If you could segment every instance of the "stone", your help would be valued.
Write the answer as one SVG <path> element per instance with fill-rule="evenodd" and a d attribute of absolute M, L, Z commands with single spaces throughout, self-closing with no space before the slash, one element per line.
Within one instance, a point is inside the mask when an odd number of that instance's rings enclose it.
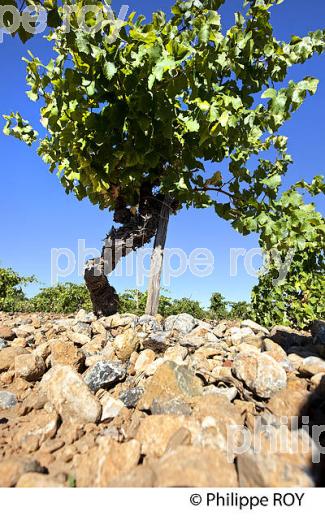
<path fill-rule="evenodd" d="M 150 409 L 154 399 L 167 399 L 176 397 L 189 398 L 202 394 L 202 381 L 192 372 L 185 367 L 178 365 L 171 361 L 167 361 L 158 368 L 152 378 L 146 385 L 144 394 L 138 405 L 140 409 Z"/>
<path fill-rule="evenodd" d="M 287 355 L 284 349 L 279 345 L 272 340 L 267 338 L 263 340 L 263 346 L 262 351 L 266 352 L 266 353 L 278 362 L 283 361 L 287 359 Z"/>
<path fill-rule="evenodd" d="M 106 337 L 106 329 L 104 325 L 99 321 L 94 321 L 91 326 L 92 333 L 96 335 L 100 334 L 101 335 Z"/>
<path fill-rule="evenodd" d="M 91 392 L 80 375 L 75 372 L 70 366 L 58 365 L 50 370 L 43 378 L 41 384 L 42 390 L 46 393 L 48 401 L 52 404 L 63 420 L 75 420 L 81 423 L 96 423 L 101 418 L 101 406 L 97 398 Z"/>
<path fill-rule="evenodd" d="M 41 357 L 45 362 L 51 353 L 51 343 L 53 340 L 49 341 L 51 342 L 47 342 L 39 344 L 33 351 L 33 354 L 36 356 Z M 54 342 L 55 343 L 56 343 L 55 339 Z"/>
<path fill-rule="evenodd" d="M 254 333 L 261 333 L 265 335 L 268 335 L 269 333 L 268 329 L 265 327 L 264 327 L 249 319 L 247 319 L 241 322 L 241 327 L 247 327 L 251 329 Z"/>
<path fill-rule="evenodd" d="M 148 315 L 144 315 L 138 318 L 138 325 L 140 325 L 143 331 L 146 332 L 156 332 L 164 330 L 160 322 L 155 317 Z"/>
<path fill-rule="evenodd" d="M 8 370 L 12 367 L 14 366 L 15 361 L 15 357 L 19 354 L 25 353 L 22 349 L 18 349 L 15 347 L 10 346 L 0 351 L 0 373 Z"/>
<path fill-rule="evenodd" d="M 90 324 L 96 321 L 97 319 L 94 313 L 92 312 L 88 312 L 83 309 L 80 309 L 76 315 L 75 318 L 76 322 L 80 322 L 88 324 Z"/>
<path fill-rule="evenodd" d="M 132 353 L 136 351 L 140 344 L 140 341 L 136 333 L 133 329 L 128 329 L 123 333 L 119 335 L 114 339 L 113 346 L 116 355 L 121 361 L 125 361 L 129 360 Z"/>
<path fill-rule="evenodd" d="M 203 324 L 196 327 L 188 334 L 182 337 L 180 341 L 180 345 L 188 348 L 197 349 L 208 343 L 214 343 L 218 342 L 218 338 L 212 333 L 210 325 Z"/>
<path fill-rule="evenodd" d="M 5 339 L 0 338 L 0 351 L 9 346 L 8 341 L 4 340 Z"/>
<path fill-rule="evenodd" d="M 269 398 L 276 392 L 281 390 L 286 387 L 287 381 L 287 376 L 285 370 L 271 357 L 264 353 L 259 353 L 252 352 L 248 353 L 240 353 L 235 357 L 232 370 L 235 377 L 244 382 L 248 388 L 254 392 L 258 396 L 262 398 Z"/>
<path fill-rule="evenodd" d="M 16 406 L 18 402 L 15 394 L 11 392 L 5 391 L 0 391 L 0 410 L 12 408 Z"/>
<path fill-rule="evenodd" d="M 51 345 L 51 365 L 54 366 L 59 364 L 63 365 L 67 365 L 71 366 L 77 370 L 81 368 L 84 363 L 85 358 L 85 354 L 79 349 L 75 346 L 73 342 L 64 342 L 58 341 Z"/>
<path fill-rule="evenodd" d="M 167 332 L 161 331 L 162 332 L 157 332 L 149 334 L 143 341 L 142 343 L 144 348 L 153 350 L 155 352 L 163 352 L 167 349 L 169 344 L 169 340 L 171 336 L 171 332 Z"/>
<path fill-rule="evenodd" d="M 178 345 L 171 347 L 167 348 L 167 349 L 164 354 L 164 359 L 168 361 L 171 361 L 179 365 L 185 364 L 184 363 L 184 361 L 187 356 L 188 352 L 186 348 L 179 345 Z"/>
<path fill-rule="evenodd" d="M 16 484 L 16 488 L 51 488 L 64 487 L 63 484 L 54 479 L 49 475 L 39 474 L 41 473 L 29 472 L 31 473 L 26 473 L 21 476 Z"/>
<path fill-rule="evenodd" d="M 310 381 L 312 385 L 312 388 L 318 391 L 321 391 L 322 394 L 325 394 L 325 374 L 323 373 L 319 373 L 312 376 Z"/>
<path fill-rule="evenodd" d="M 311 462 L 315 448 L 312 440 L 304 430 L 289 431 L 285 426 L 278 428 L 270 426 L 266 432 L 259 432 L 253 436 L 251 446 L 243 453 L 238 454 L 237 459 L 237 467 L 239 479 L 239 486 L 244 487 L 314 487 L 315 484 L 311 475 Z M 253 446 L 258 446 L 255 450 Z"/>
<path fill-rule="evenodd" d="M 27 338 L 31 336 L 35 333 L 35 330 L 33 326 L 29 324 L 25 324 L 13 329 L 17 337 L 22 338 Z"/>
<path fill-rule="evenodd" d="M 154 375 L 158 368 L 165 363 L 165 360 L 162 358 L 158 358 L 150 364 L 145 370 L 144 375 L 149 377 Z"/>
<path fill-rule="evenodd" d="M 113 386 L 124 379 L 126 375 L 126 369 L 125 365 L 120 362 L 102 361 L 98 361 L 95 365 L 91 367 L 85 372 L 84 377 L 84 381 L 93 392 L 97 392 L 101 388 L 109 388 Z"/>
<path fill-rule="evenodd" d="M 86 345 L 89 341 L 90 343 L 90 336 L 89 336 L 86 334 L 69 331 L 68 334 L 68 338 L 74 343 L 80 345 Z"/>
<path fill-rule="evenodd" d="M 259 333 L 259 335 L 256 335 L 246 336 L 244 340 L 245 343 L 255 347 L 259 350 L 263 350 L 264 344 L 263 338 L 261 337 L 263 333 Z"/>
<path fill-rule="evenodd" d="M 121 399 L 115 399 L 108 394 L 107 394 L 102 397 L 100 401 L 102 406 L 102 410 L 101 421 L 104 421 L 108 419 L 112 419 L 118 416 L 121 411 L 125 406 Z"/>
<path fill-rule="evenodd" d="M 106 344 L 107 344 L 106 335 L 96 335 L 94 338 L 80 348 L 81 351 L 87 356 L 91 356 L 95 354 L 101 354 Z"/>
<path fill-rule="evenodd" d="M 33 354 L 23 354 L 15 357 L 15 376 L 20 377 L 24 379 L 29 382 L 34 382 L 40 380 L 46 371 L 46 366 L 44 360 L 40 357 L 36 356 Z"/>
<path fill-rule="evenodd" d="M 106 328 L 107 329 L 115 329 L 127 327 L 133 327 L 137 324 L 138 318 L 134 315 L 121 315 L 117 313 L 111 316 L 104 318 L 102 318 L 102 322 Z"/>
<path fill-rule="evenodd" d="M 239 344 L 237 348 L 240 353 L 246 353 L 253 352 L 258 353 L 259 351 L 259 349 L 255 346 L 249 343 L 243 342 Z"/>
<path fill-rule="evenodd" d="M 136 361 L 135 366 L 135 370 L 137 374 L 140 373 L 145 372 L 148 367 L 155 359 L 156 355 L 154 351 L 150 349 L 146 349 L 141 352 L 140 353 Z"/>
<path fill-rule="evenodd" d="M 312 325 L 311 327 L 311 331 L 315 344 L 318 340 L 321 344 L 325 344 L 325 320 L 315 320 Z M 1 333 L 0 336 L 1 338 Z"/>
<path fill-rule="evenodd" d="M 140 465 L 135 467 L 128 473 L 118 477 L 109 482 L 109 486 L 115 488 L 150 488 L 154 487 L 155 481 L 155 474 L 153 470 L 150 466 L 146 465 Z"/>
<path fill-rule="evenodd" d="M 16 333 L 10 328 L 6 326 L 0 326 L 0 337 L 1 339 L 11 341 L 15 339 L 16 335 Z"/>
<path fill-rule="evenodd" d="M 301 384 L 300 380 L 296 378 L 289 380 L 287 387 L 276 393 L 268 402 L 268 409 L 275 415 L 279 417 L 289 417 L 289 429 L 291 426 L 291 421 L 296 419 L 297 423 L 303 408 L 311 394 L 307 390 L 305 386 Z"/>
<path fill-rule="evenodd" d="M 80 322 L 76 322 L 74 326 L 72 327 L 72 331 L 76 333 L 87 335 L 89 338 L 90 340 L 91 332 L 91 327 L 89 324 L 82 322 L 78 321 Z"/>
<path fill-rule="evenodd" d="M 231 327 L 227 332 L 229 339 L 231 345 L 239 345 L 244 342 L 245 338 L 249 336 L 254 336 L 253 332 L 250 328 L 246 327 L 241 328 L 239 327 Z"/>
<path fill-rule="evenodd" d="M 150 410 L 152 415 L 168 415 L 189 416 L 192 414 L 192 410 L 191 406 L 183 401 L 179 398 L 169 399 L 165 400 L 161 399 L 157 399 L 153 400 Z"/>
<path fill-rule="evenodd" d="M 154 457 L 161 457 L 165 452 L 171 438 L 180 428 L 184 426 L 186 417 L 173 415 L 150 415 L 152 416 L 147 416 L 141 421 L 135 437 L 141 445 L 141 451 L 143 455 Z"/>
<path fill-rule="evenodd" d="M 166 318 L 164 325 L 165 330 L 168 331 L 174 330 L 179 332 L 182 334 L 188 334 L 194 329 L 197 324 L 197 320 L 187 313 L 183 313 L 178 315 L 172 315 Z"/>
<path fill-rule="evenodd" d="M 311 356 L 304 358 L 298 369 L 300 373 L 309 376 L 313 376 L 319 373 L 325 373 L 325 361 L 315 356 Z"/>
<path fill-rule="evenodd" d="M 222 322 L 217 325 L 217 326 L 213 328 L 212 332 L 214 333 L 217 338 L 221 338 L 224 337 L 225 333 L 227 329 L 227 324 L 226 322 Z"/>
<path fill-rule="evenodd" d="M 214 385 L 207 385 L 209 386 L 205 387 L 203 391 L 204 395 L 220 395 L 225 396 L 231 403 L 236 397 L 238 392 L 236 388 L 231 386 L 232 387 L 218 387 Z"/>
<path fill-rule="evenodd" d="M 141 453 L 139 441 L 133 439 L 125 443 L 120 443 L 108 437 L 102 437 L 99 441 L 98 446 L 93 447 L 86 454 L 75 457 L 74 462 L 76 470 L 76 483 L 78 487 L 109 487 L 111 482 L 124 475 L 128 475 L 130 471 L 136 467 L 139 461 Z"/>
<path fill-rule="evenodd" d="M 204 448 L 200 448 L 191 446 L 179 446 L 178 448 L 165 454 L 158 462 L 151 466 L 155 474 L 155 486 L 160 487 L 207 487 L 211 488 L 218 487 L 237 487 L 238 485 L 236 469 L 234 464 L 228 462 L 225 455 L 222 451 L 208 447 Z"/>
<path fill-rule="evenodd" d="M 310 343 L 311 338 L 310 334 L 306 333 L 302 331 L 297 331 L 291 328 L 286 326 L 279 325 L 274 327 L 273 327 L 270 333 L 270 339 L 282 346 L 285 350 L 290 347 L 294 345 L 301 346 Z"/>
<path fill-rule="evenodd" d="M 22 424 L 16 434 L 14 435 L 13 440 L 16 445 L 21 446 L 29 452 L 33 452 L 37 450 L 42 443 L 49 439 L 53 439 L 55 437 L 59 424 L 59 415 L 54 411 L 49 412 L 45 409 L 42 410 L 35 410 L 26 417 L 27 421 Z"/>
<path fill-rule="evenodd" d="M 119 398 L 124 404 L 127 408 L 135 408 L 137 404 L 142 396 L 145 390 L 141 387 L 133 387 L 135 388 L 130 388 L 120 393 Z"/>
<path fill-rule="evenodd" d="M 14 487 L 17 483 L 22 475 L 29 472 L 38 473 L 44 473 L 45 469 L 35 460 L 30 458 L 24 458 L 20 456 L 18 457 L 10 457 L 4 460 L 0 461 L 0 487 Z"/>
<path fill-rule="evenodd" d="M 222 427 L 241 425 L 243 424 L 243 418 L 236 408 L 225 395 L 211 394 L 205 394 L 205 395 L 195 398 L 192 403 L 193 411 L 193 416 L 201 421 L 208 417 L 215 419 L 214 425 L 218 427 L 218 423 L 222 424 Z"/>

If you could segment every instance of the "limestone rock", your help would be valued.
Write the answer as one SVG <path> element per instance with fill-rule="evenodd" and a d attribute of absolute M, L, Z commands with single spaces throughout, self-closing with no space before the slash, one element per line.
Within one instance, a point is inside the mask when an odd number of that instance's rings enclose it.
<path fill-rule="evenodd" d="M 101 421 L 104 421 L 108 419 L 112 419 L 118 416 L 121 411 L 125 406 L 121 399 L 115 399 L 108 394 L 102 397 L 100 401 L 102 406 L 102 410 Z"/>
<path fill-rule="evenodd" d="M 80 345 L 86 345 L 89 341 L 90 343 L 90 336 L 86 334 L 82 333 L 72 332 L 74 331 L 69 331 L 68 334 L 69 339 L 74 343 Z"/>
<path fill-rule="evenodd" d="M 135 364 L 135 369 L 136 373 L 146 372 L 145 371 L 150 364 L 155 360 L 156 355 L 154 351 L 150 349 L 144 349 L 139 355 Z"/>
<path fill-rule="evenodd" d="M 46 366 L 44 360 L 40 357 L 36 356 L 32 354 L 23 354 L 15 357 L 15 373 L 16 377 L 21 377 L 27 381 L 32 382 L 40 380 L 46 371 Z"/>
<path fill-rule="evenodd" d="M 58 341 L 51 345 L 51 362 L 52 366 L 58 365 L 58 364 L 71 366 L 76 369 L 80 369 L 85 360 L 85 356 L 83 352 L 75 346 L 73 342 L 62 342 Z"/>
<path fill-rule="evenodd" d="M 283 361 L 287 359 L 287 355 L 284 349 L 279 345 L 272 340 L 267 338 L 265 338 L 263 343 L 264 343 L 262 350 L 266 352 L 269 356 L 273 357 L 277 362 Z"/>
<path fill-rule="evenodd" d="M 152 468 L 155 474 L 155 486 L 160 487 L 234 487 L 238 485 L 235 465 L 228 462 L 223 452 L 212 448 L 201 448 L 190 446 L 179 446 L 178 448 L 165 454 Z"/>
<path fill-rule="evenodd" d="M 191 332 L 197 324 L 197 320 L 187 313 L 183 313 L 178 315 L 172 315 L 166 318 L 164 325 L 166 331 L 175 330 L 183 334 L 187 334 Z"/>
<path fill-rule="evenodd" d="M 140 341 L 135 331 L 130 328 L 123 333 L 119 335 L 114 339 L 113 346 L 117 357 L 122 361 L 127 361 L 130 357 L 133 352 L 136 351 L 140 343 Z"/>
<path fill-rule="evenodd" d="M 262 353 L 249 352 L 251 353 L 239 354 L 235 357 L 232 370 L 236 378 L 244 382 L 248 388 L 252 390 L 257 395 L 262 398 L 269 398 L 272 394 L 285 388 L 287 381 L 286 371 L 272 358 L 266 354 Z"/>
<path fill-rule="evenodd" d="M 0 326 L 0 337 L 1 339 L 10 341 L 15 339 L 16 335 L 14 331 L 10 328 L 6 326 Z"/>
<path fill-rule="evenodd" d="M 260 332 L 265 335 L 268 335 L 269 333 L 268 329 L 265 327 L 264 327 L 249 319 L 247 319 L 241 322 L 241 327 L 248 327 L 255 333 L 260 333 Z"/>
<path fill-rule="evenodd" d="M 30 458 L 24 458 L 20 457 L 15 457 L 7 458 L 6 460 L 0 461 L 0 487 L 14 487 L 22 475 L 29 472 L 44 473 L 45 469 L 35 460 Z"/>
<path fill-rule="evenodd" d="M 173 415 L 154 415 L 150 416 L 146 416 L 141 422 L 135 437 L 141 444 L 141 451 L 145 456 L 161 457 L 164 453 L 172 436 L 182 427 L 184 426 L 186 417 Z"/>
<path fill-rule="evenodd" d="M 56 480 L 52 478 L 48 475 L 32 472 L 26 473 L 21 476 L 16 484 L 16 488 L 48 488 L 65 487 Z"/>
<path fill-rule="evenodd" d="M 302 362 L 299 367 L 299 372 L 308 376 L 313 376 L 319 373 L 325 373 L 325 361 L 315 356 L 310 356 L 305 358 L 304 358 Z"/>
<path fill-rule="evenodd" d="M 70 366 L 58 365 L 50 370 L 43 378 L 41 385 L 44 392 L 46 393 L 48 401 L 53 404 L 56 410 L 64 420 L 76 420 L 82 423 L 92 422 L 96 423 L 101 417 L 101 406 L 97 398 L 91 392 L 83 380 L 81 376 L 76 373 Z"/>
<path fill-rule="evenodd" d="M 295 378 L 296 379 L 289 380 L 287 387 L 273 395 L 273 396 L 268 403 L 268 409 L 275 415 L 282 417 L 287 417 L 290 419 L 289 426 L 291 421 L 299 418 L 302 410 L 306 403 L 310 395 L 305 386 L 301 384 L 300 380 Z"/>
<path fill-rule="evenodd" d="M 143 346 L 145 349 L 149 349 L 155 352 L 163 352 L 168 348 L 171 335 L 172 334 L 168 331 L 162 331 L 158 332 L 150 333 L 143 341 Z"/>
<path fill-rule="evenodd" d="M 138 441 L 134 439 L 124 443 L 119 443 L 109 438 L 102 438 L 98 446 L 92 448 L 85 454 L 75 458 L 76 472 L 76 481 L 78 487 L 105 487 L 110 486 L 111 481 L 123 475 L 127 475 L 138 464 L 140 457 L 140 445 Z"/>
<path fill-rule="evenodd" d="M 144 394 L 139 403 L 139 407 L 142 409 L 150 409 L 153 400 L 165 399 L 177 397 L 190 398 L 194 396 L 202 394 L 202 384 L 201 380 L 185 367 L 178 365 L 171 361 L 167 361 L 158 368 L 150 381 L 146 385 Z"/>
<path fill-rule="evenodd" d="M 237 464 L 239 479 L 239 485 L 243 487 L 314 487 L 314 482 L 311 475 L 311 461 L 314 448 L 312 441 L 304 430 L 293 431 L 291 432 L 285 427 L 272 429 L 271 427 L 265 434 L 257 433 L 258 437 L 253 437 L 252 446 L 243 453 L 239 454 L 237 458 Z M 254 451 L 253 447 L 256 441 L 258 449 Z"/>

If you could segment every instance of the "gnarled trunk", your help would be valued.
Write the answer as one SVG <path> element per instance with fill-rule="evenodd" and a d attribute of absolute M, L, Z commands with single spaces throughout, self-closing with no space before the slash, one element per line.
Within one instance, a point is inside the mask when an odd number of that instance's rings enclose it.
<path fill-rule="evenodd" d="M 143 246 L 151 240 L 156 234 L 160 217 L 163 196 L 159 195 L 152 195 L 152 187 L 148 188 L 148 184 L 144 183 L 140 195 L 139 208 L 135 215 L 124 205 L 122 201 L 118 204 L 114 213 L 114 221 L 123 225 L 118 228 L 113 227 L 105 239 L 101 257 L 86 262 L 84 278 L 90 294 L 94 312 L 98 315 L 108 316 L 118 312 L 119 299 L 115 290 L 109 283 L 107 277 L 115 268 L 119 261 L 129 253 Z"/>

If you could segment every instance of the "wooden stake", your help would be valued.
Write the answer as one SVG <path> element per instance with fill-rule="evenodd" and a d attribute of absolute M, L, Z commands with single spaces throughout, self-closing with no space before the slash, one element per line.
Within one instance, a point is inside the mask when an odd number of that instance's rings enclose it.
<path fill-rule="evenodd" d="M 163 258 L 170 213 L 170 205 L 172 200 L 170 196 L 165 196 L 162 207 L 157 231 L 154 244 L 154 248 L 151 261 L 148 290 L 148 294 L 146 308 L 146 314 L 154 316 L 158 313 L 162 269 L 163 265 Z"/>

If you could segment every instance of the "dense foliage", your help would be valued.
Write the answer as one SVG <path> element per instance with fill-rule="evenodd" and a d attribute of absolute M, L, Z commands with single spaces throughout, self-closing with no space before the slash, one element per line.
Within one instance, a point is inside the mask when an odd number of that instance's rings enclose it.
<path fill-rule="evenodd" d="M 0 310 L 8 312 L 18 311 L 23 310 L 25 305 L 26 305 L 27 299 L 23 291 L 23 287 L 29 283 L 36 281 L 35 277 L 25 277 L 20 275 L 10 268 L 0 268 Z"/>
<path fill-rule="evenodd" d="M 279 274 L 279 267 L 273 263 L 268 273 L 260 277 L 259 284 L 253 289 L 252 298 L 255 319 L 264 325 L 269 326 L 275 323 L 280 323 L 300 328 L 308 327 L 314 319 L 325 319 L 325 264 L 324 251 L 305 249 L 295 253 L 285 279 L 282 283 L 277 281 Z"/>
<path fill-rule="evenodd" d="M 269 313 L 276 312 L 277 321 L 291 321 L 302 325 L 319 312 L 315 299 L 324 287 L 320 271 L 313 268 L 324 245 L 324 220 L 312 204 L 306 204 L 298 191 L 302 187 L 314 196 L 325 191 L 323 179 L 317 176 L 309 185 L 303 181 L 284 194 L 280 191 L 283 177 L 292 161 L 287 149 L 287 138 L 280 133 L 282 126 L 302 104 L 308 95 L 317 93 L 318 80 L 312 77 L 286 82 L 289 68 L 325 51 L 325 30 L 317 30 L 305 36 L 293 36 L 289 42 L 279 41 L 275 36 L 270 21 L 271 9 L 284 0 L 245 0 L 242 12 L 235 14 L 235 24 L 226 32 L 222 30 L 222 21 L 218 11 L 224 0 L 176 0 L 169 17 L 162 11 L 154 13 L 150 22 L 133 12 L 123 24 L 118 34 L 101 3 L 97 5 L 104 21 L 96 32 L 97 20 L 93 13 L 87 17 L 88 31 L 80 27 L 81 10 L 88 1 L 78 0 L 71 2 L 75 8 L 68 33 L 59 26 L 48 36 L 56 56 L 45 64 L 31 54 L 26 61 L 30 100 L 41 103 L 41 122 L 45 130 L 39 139 L 36 131 L 17 113 L 6 117 L 5 133 L 16 137 L 30 145 L 38 139 L 38 153 L 57 175 L 67 193 L 73 192 L 80 200 L 86 197 L 102 209 L 116 210 L 117 201 L 122 199 L 131 212 L 137 207 L 144 181 L 155 187 L 156 192 L 171 195 L 180 208 L 185 205 L 201 208 L 213 206 L 218 216 L 229 221 L 242 234 L 259 232 L 261 247 L 267 252 L 276 250 L 283 260 L 289 251 L 294 251 L 295 261 L 287 286 L 275 287 L 264 277 L 254 293 L 254 305 L 262 305 Z M 206 173 L 206 163 L 213 164 L 214 175 Z M 226 173 L 220 172 L 226 160 L 228 167 Z M 313 295 L 306 294 L 305 282 Z M 308 313 L 302 317 L 302 308 Z"/>
<path fill-rule="evenodd" d="M 41 289 L 41 291 L 29 301 L 29 308 L 34 312 L 74 313 L 82 308 L 90 311 L 92 307 L 88 290 L 85 286 L 71 283 L 67 283 Z"/>

